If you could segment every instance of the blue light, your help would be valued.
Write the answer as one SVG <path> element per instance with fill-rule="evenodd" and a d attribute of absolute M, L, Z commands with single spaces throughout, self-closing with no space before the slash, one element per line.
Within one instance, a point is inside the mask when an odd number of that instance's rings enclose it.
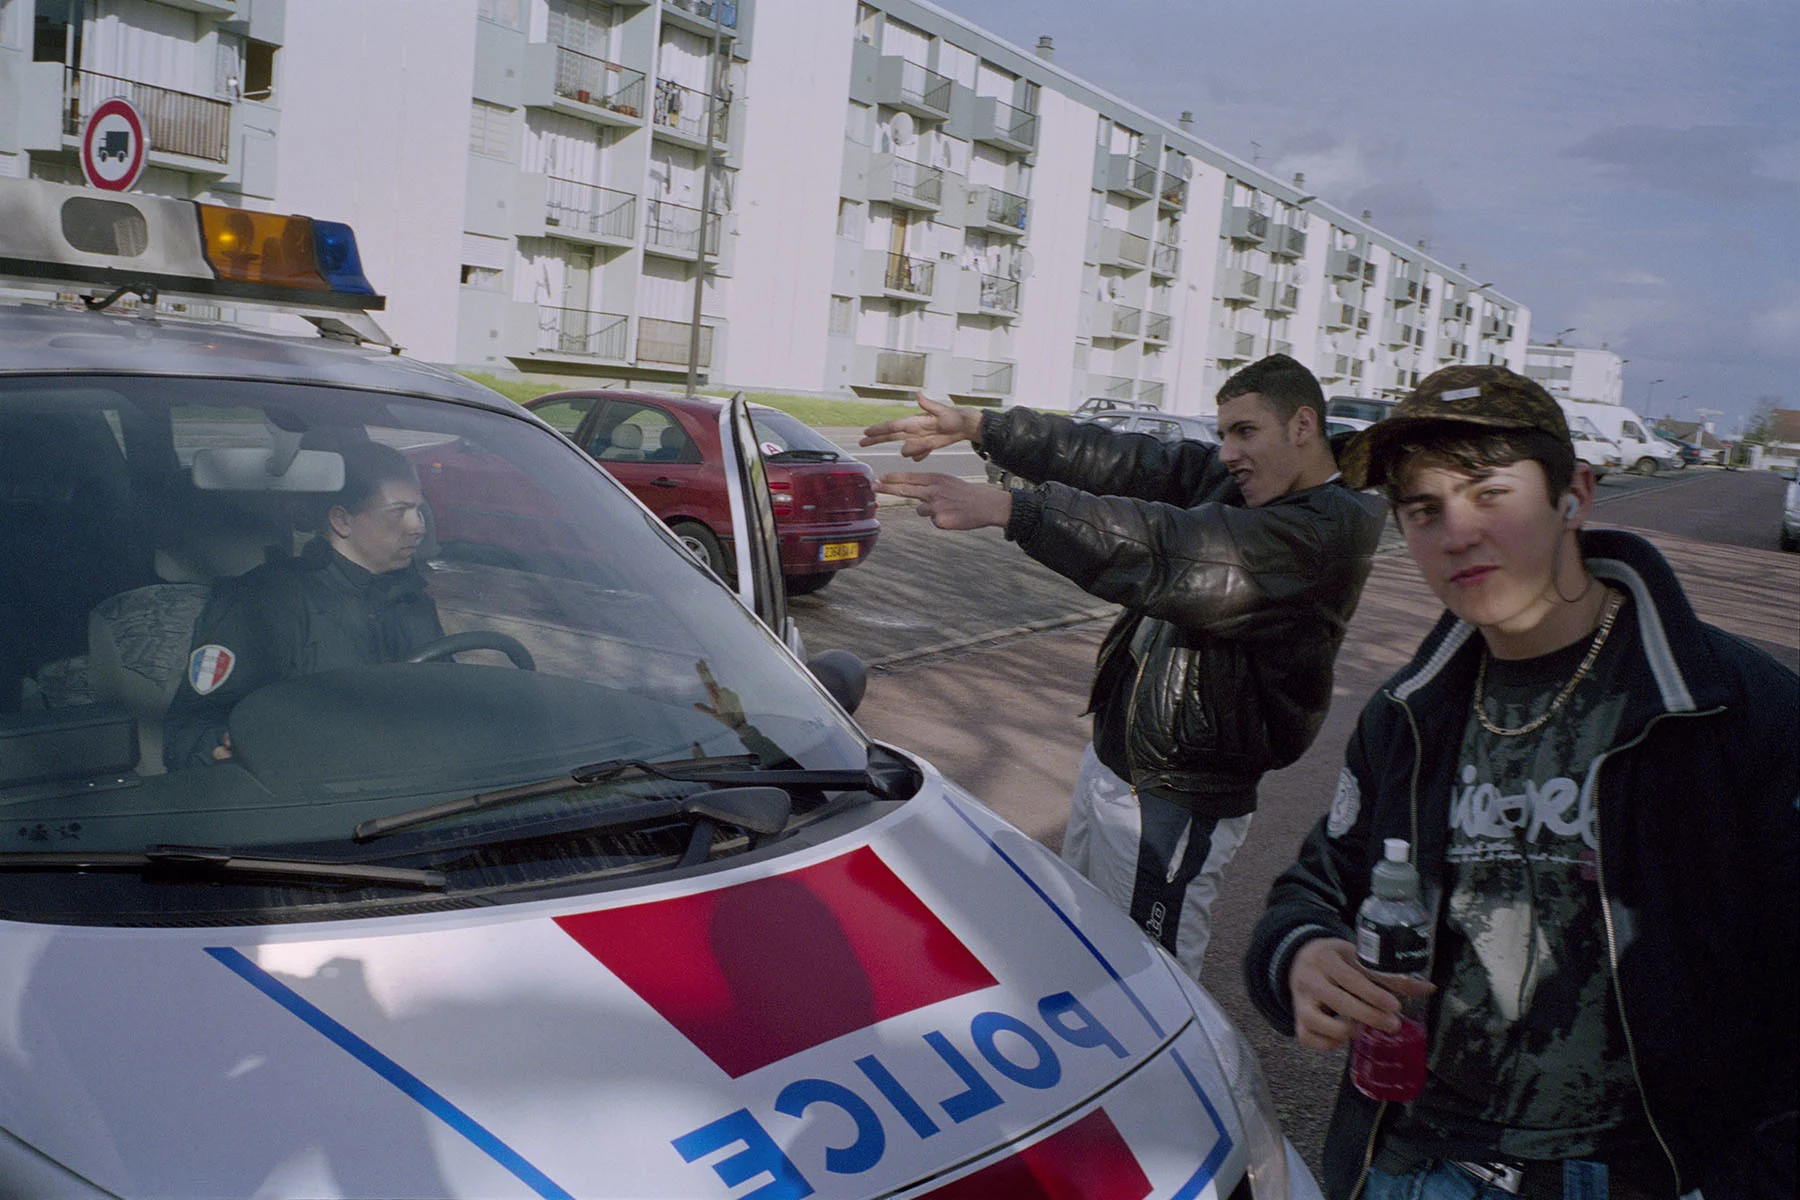
<path fill-rule="evenodd" d="M 315 249 L 319 271 L 333 292 L 375 295 L 374 289 L 364 275 L 353 230 L 344 223 L 314 220 Z"/>

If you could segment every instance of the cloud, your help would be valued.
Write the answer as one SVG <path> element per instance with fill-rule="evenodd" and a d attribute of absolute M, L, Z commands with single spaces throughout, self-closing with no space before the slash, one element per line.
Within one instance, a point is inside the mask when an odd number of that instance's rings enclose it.
<path fill-rule="evenodd" d="M 1772 175 L 1765 162 L 1800 139 L 1800 134 L 1754 125 L 1708 125 L 1676 129 L 1644 126 L 1619 126 L 1593 134 L 1560 152 L 1563 157 L 1584 159 L 1600 165 L 1620 184 L 1658 189 L 1706 201 L 1757 204 L 1792 204 L 1800 202 L 1800 183 Z"/>

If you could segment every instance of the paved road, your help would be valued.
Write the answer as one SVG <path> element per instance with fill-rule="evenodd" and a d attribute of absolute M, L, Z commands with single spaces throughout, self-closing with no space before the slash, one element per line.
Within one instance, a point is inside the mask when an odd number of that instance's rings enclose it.
<path fill-rule="evenodd" d="M 1086 596 L 1034 566 L 1024 572 L 1016 549 L 923 528 L 889 537 L 904 526 L 895 518 L 870 562 L 810 601 L 870 598 L 874 614 L 826 621 L 795 603 L 810 647 L 823 648 L 826 630 L 858 637 L 887 620 L 917 619 L 924 627 L 901 630 L 914 650 L 893 652 L 873 674 L 859 720 L 873 736 L 917 751 L 1034 837 L 1054 847 L 1060 843 L 1069 786 L 1089 725 L 1080 715 L 1104 621 L 1089 620 L 970 646 L 954 645 L 952 620 L 973 624 L 984 615 L 992 633 L 1079 612 Z M 1379 558 L 1340 656 L 1332 710 L 1313 749 L 1294 765 L 1267 778 L 1249 839 L 1228 870 L 1205 981 L 1262 1055 L 1288 1134 L 1315 1167 L 1340 1061 L 1308 1052 L 1273 1034 L 1248 1005 L 1237 966 L 1267 887 L 1330 800 L 1342 750 L 1359 710 L 1378 684 L 1404 661 L 1440 608 L 1403 554 L 1394 548 Z M 1761 645 L 1800 670 L 1800 556 L 1773 550 L 1782 481 L 1764 474 L 1691 471 L 1618 489 L 1605 484 L 1597 521 L 1646 531 L 1670 559 L 1703 617 Z M 923 572 L 916 593 L 904 575 L 915 568 Z M 1015 589 L 1029 592 L 1028 603 L 1014 604 Z M 894 572 L 876 570 L 885 553 Z"/>

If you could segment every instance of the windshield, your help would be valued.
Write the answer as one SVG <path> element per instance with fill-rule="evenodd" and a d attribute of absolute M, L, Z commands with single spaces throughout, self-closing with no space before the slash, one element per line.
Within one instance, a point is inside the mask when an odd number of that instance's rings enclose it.
<path fill-rule="evenodd" d="M 687 830 L 671 803 L 707 787 L 642 771 L 581 771 L 600 763 L 723 760 L 735 773 L 863 770 L 870 758 L 860 733 L 752 617 L 640 506 L 583 456 L 524 418 L 442 401 L 318 386 L 181 379 L 0 379 L 0 817 L 0 852 L 116 854 L 170 846 L 224 847 L 239 856 L 446 864 L 418 858 L 450 845 L 461 855 L 542 833 L 602 827 L 614 811 L 631 818 L 631 837 L 508 860 L 515 881 L 664 860 L 682 850 L 642 834 L 659 821 Z M 146 884 L 119 876 L 0 869 L 0 907 L 17 913 L 42 896 L 55 912 L 83 906 L 74 895 Z M 471 817 L 415 823 L 373 851 L 353 838 L 359 825 L 475 794 L 571 779 Z M 825 798 L 798 792 L 796 820 Z M 159 912 L 204 899 L 163 900 Z"/>
<path fill-rule="evenodd" d="M 1333 398 L 1328 403 L 1328 415 L 1368 421 L 1372 423 L 1381 421 L 1390 410 L 1391 404 L 1374 400 L 1362 400 L 1351 398 Z"/>

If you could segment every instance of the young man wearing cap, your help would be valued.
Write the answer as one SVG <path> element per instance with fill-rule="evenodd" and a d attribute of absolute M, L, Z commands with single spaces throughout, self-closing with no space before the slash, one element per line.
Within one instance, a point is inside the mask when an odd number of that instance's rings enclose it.
<path fill-rule="evenodd" d="M 1800 943 L 1800 679 L 1757 649 L 1698 620 L 1663 557 L 1634 534 L 1580 529 L 1593 506 L 1593 474 L 1575 459 L 1563 413 L 1541 386 L 1498 366 L 1454 366 L 1429 375 L 1389 418 L 1358 435 L 1343 460 L 1351 483 L 1385 487 L 1415 564 L 1447 609 L 1413 658 L 1363 709 L 1331 807 L 1273 887 L 1244 964 L 1251 997 L 1276 1027 L 1316 1050 L 1342 1049 L 1362 1025 L 1397 1031 L 1398 992 L 1431 993 L 1426 1090 L 1406 1105 L 1367 1100 L 1344 1078 L 1328 1134 L 1323 1172 L 1327 1195 L 1375 1200 L 1456 1200 L 1508 1191 L 1535 1198 L 1794 1196 L 1797 1023 L 1792 978 Z M 1351 926 L 1386 838 L 1407 840 L 1436 920 L 1430 985 L 1372 976 L 1358 965 Z"/>
<path fill-rule="evenodd" d="M 900 472 L 882 477 L 880 490 L 920 500 L 919 511 L 945 530 L 999 526 L 1026 554 L 1124 610 L 1102 644 L 1089 703 L 1095 730 L 1078 773 L 1062 854 L 1198 977 L 1210 932 L 1209 909 L 1224 868 L 1246 835 L 1262 774 L 1293 762 L 1314 739 L 1330 700 L 1334 657 L 1367 575 L 1381 526 L 1379 505 L 1338 485 L 1336 461 L 1324 433 L 1324 396 L 1313 374 L 1292 358 L 1277 354 L 1236 372 L 1218 391 L 1220 447 L 1162 440 L 1022 408 L 982 413 L 919 400 L 926 413 L 869 428 L 862 444 L 898 441 L 913 460 L 966 437 L 984 456 L 1037 485 L 1004 491 L 945 475 Z"/>

